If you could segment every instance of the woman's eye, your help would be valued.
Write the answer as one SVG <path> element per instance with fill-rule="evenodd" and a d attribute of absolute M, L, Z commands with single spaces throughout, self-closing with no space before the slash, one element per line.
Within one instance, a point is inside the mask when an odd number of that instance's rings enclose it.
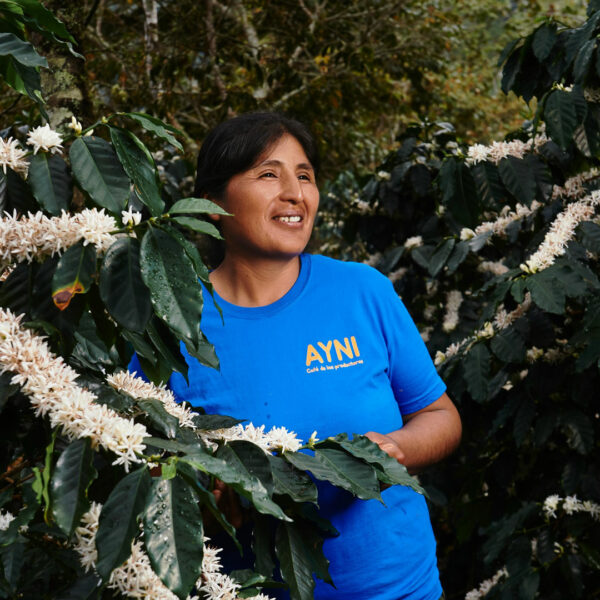
<path fill-rule="evenodd" d="M 302 174 L 298 176 L 298 178 L 303 180 L 308 181 L 310 182 L 311 180 L 310 176 L 306 174 Z"/>
<path fill-rule="evenodd" d="M 276 177 L 275 173 L 271 172 L 267 172 L 260 175 L 261 179 L 263 177 Z"/>

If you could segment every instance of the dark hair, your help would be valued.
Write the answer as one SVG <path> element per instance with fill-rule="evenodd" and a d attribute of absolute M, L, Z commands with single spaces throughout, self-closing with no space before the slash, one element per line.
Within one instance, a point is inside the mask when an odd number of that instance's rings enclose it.
<path fill-rule="evenodd" d="M 296 120 L 274 112 L 256 112 L 243 114 L 223 122 L 211 130 L 204 141 L 198 155 L 197 170 L 194 192 L 195 197 L 210 197 L 216 199 L 221 198 L 231 177 L 252 167 L 266 151 L 286 133 L 291 135 L 299 141 L 317 176 L 320 164 L 316 142 L 305 125 Z"/>

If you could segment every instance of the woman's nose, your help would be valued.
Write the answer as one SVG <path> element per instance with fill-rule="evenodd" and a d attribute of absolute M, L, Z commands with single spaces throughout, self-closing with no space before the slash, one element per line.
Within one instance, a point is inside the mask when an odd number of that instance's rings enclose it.
<path fill-rule="evenodd" d="M 280 193 L 280 199 L 291 202 L 300 202 L 302 199 L 302 189 L 301 184 L 295 174 L 287 174 L 281 177 L 281 181 L 282 185 Z"/>

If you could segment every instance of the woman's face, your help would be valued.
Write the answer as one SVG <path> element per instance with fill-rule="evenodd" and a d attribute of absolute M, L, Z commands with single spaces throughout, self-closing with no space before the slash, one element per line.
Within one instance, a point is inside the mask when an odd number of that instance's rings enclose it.
<path fill-rule="evenodd" d="M 232 177 L 228 184 L 223 198 L 219 203 L 232 217 L 221 216 L 222 232 L 226 246 L 226 255 L 231 258 L 237 255 L 246 258 L 289 258 L 299 255 L 307 245 L 311 234 L 319 200 L 314 171 L 301 145 L 296 138 L 285 133 L 258 161 L 253 167 Z"/>

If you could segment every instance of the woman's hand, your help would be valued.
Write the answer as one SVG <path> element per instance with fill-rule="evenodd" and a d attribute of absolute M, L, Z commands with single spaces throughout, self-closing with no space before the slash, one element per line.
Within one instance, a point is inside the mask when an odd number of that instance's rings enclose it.
<path fill-rule="evenodd" d="M 378 444 L 381 449 L 404 465 L 412 475 L 427 466 L 439 461 L 451 453 L 459 444 L 462 432 L 462 427 L 460 417 L 456 408 L 445 392 L 441 397 L 428 406 L 411 414 L 402 415 L 405 423 L 402 428 L 385 434 L 370 432 L 365 434 L 369 439 Z"/>
<path fill-rule="evenodd" d="M 399 462 L 403 464 L 406 456 L 396 441 L 389 435 L 382 434 L 370 431 L 363 435 L 378 445 L 380 449 Z"/>

